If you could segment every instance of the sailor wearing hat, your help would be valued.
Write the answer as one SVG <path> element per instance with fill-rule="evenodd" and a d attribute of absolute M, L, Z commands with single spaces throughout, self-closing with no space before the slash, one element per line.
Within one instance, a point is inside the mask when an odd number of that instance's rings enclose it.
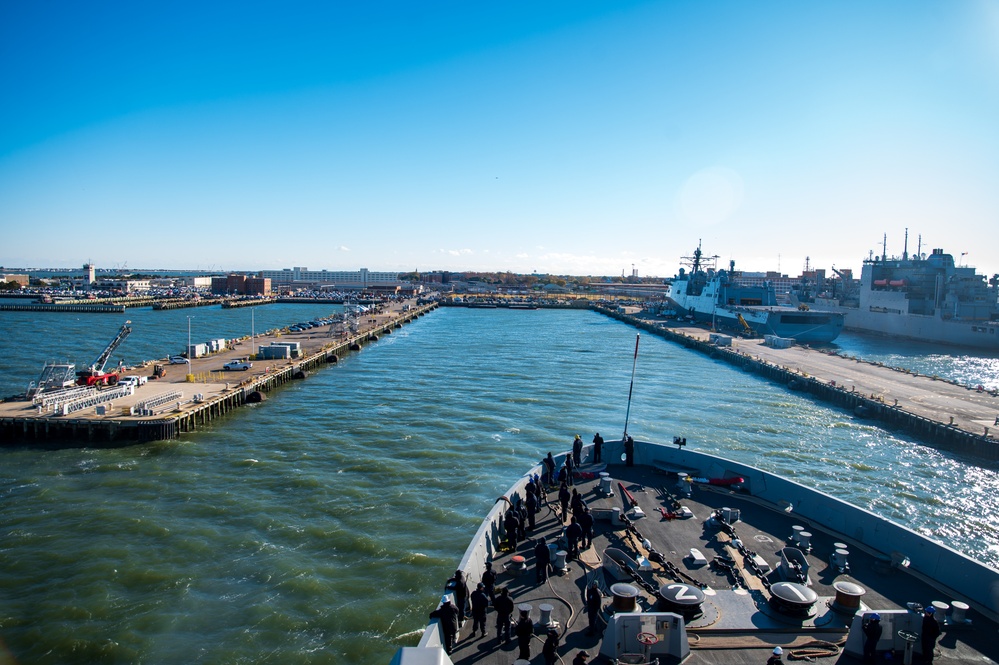
<path fill-rule="evenodd" d="M 936 641 L 941 632 L 939 624 L 935 616 L 935 608 L 931 605 L 927 605 L 924 609 L 921 634 L 921 650 L 924 663 L 932 663 L 933 660 Z"/>
<path fill-rule="evenodd" d="M 768 660 L 766 665 L 783 665 L 782 656 L 783 651 L 781 647 L 777 645 L 773 650 L 772 654 Z"/>
<path fill-rule="evenodd" d="M 883 632 L 883 628 L 880 622 L 881 616 L 876 612 L 869 615 L 863 623 L 863 630 L 865 637 L 863 650 L 865 662 L 874 662 L 876 655 L 876 648 Z"/>
<path fill-rule="evenodd" d="M 520 618 L 515 627 L 515 633 L 518 639 L 519 653 L 519 658 L 525 660 L 530 660 L 530 645 L 534 632 L 534 625 L 530 618 L 530 611 L 527 609 L 520 609 Z"/>

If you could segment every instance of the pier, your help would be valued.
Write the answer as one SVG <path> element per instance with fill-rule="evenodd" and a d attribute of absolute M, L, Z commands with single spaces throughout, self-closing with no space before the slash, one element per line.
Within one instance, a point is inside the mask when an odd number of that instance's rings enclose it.
<path fill-rule="evenodd" d="M 999 444 L 995 437 L 999 430 L 995 423 L 999 413 L 999 396 L 959 385 L 940 379 L 801 346 L 779 349 L 766 346 L 762 340 L 732 337 L 732 346 L 721 346 L 710 342 L 711 332 L 700 326 L 676 321 L 652 320 L 596 305 L 594 310 L 653 334 L 764 377 L 789 389 L 845 409 L 855 416 L 875 420 L 889 427 L 906 432 L 935 447 L 994 461 L 999 460 Z"/>
<path fill-rule="evenodd" d="M 303 379 L 311 372 L 338 362 L 340 358 L 436 309 L 437 303 L 418 305 L 399 303 L 380 313 L 369 314 L 359 324 L 356 332 L 334 336 L 325 328 L 296 332 L 271 332 L 241 339 L 232 348 L 182 364 L 167 364 L 167 360 L 160 361 L 166 374 L 158 380 L 150 377 L 145 384 L 132 389 L 119 385 L 97 389 L 74 388 L 63 403 L 58 401 L 58 393 L 43 394 L 33 400 L 10 400 L 0 403 L 0 444 L 114 446 L 169 439 L 193 432 L 244 405 L 264 400 L 267 393 L 288 382 Z M 288 342 L 299 343 L 301 355 L 290 359 L 254 360 L 252 368 L 246 371 L 225 371 L 220 368 L 227 362 L 248 356 L 262 344 L 279 344 Z M 154 370 L 151 364 L 129 373 L 148 376 Z"/>
<path fill-rule="evenodd" d="M 50 304 L 34 303 L 0 303 L 0 310 L 5 311 L 57 312 L 96 313 L 124 313 L 126 309 L 125 305 L 105 303 L 54 303 Z"/>

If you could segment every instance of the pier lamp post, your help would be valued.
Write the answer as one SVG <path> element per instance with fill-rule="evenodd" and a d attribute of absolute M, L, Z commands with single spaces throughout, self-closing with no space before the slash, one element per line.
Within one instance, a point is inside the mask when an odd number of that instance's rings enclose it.
<path fill-rule="evenodd" d="M 188 341 L 186 359 L 188 367 L 187 380 L 189 382 L 193 381 L 193 374 L 191 364 L 191 356 L 192 352 L 191 341 L 191 320 L 194 316 L 187 316 L 188 322 Z"/>

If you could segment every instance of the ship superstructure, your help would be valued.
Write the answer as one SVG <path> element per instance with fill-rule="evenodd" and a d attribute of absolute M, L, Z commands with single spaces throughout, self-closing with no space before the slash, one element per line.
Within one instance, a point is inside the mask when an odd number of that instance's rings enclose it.
<path fill-rule="evenodd" d="M 846 329 L 896 336 L 924 341 L 999 350 L 999 274 L 988 281 L 973 268 L 957 265 L 953 256 L 938 248 L 928 255 L 904 253 L 901 258 L 882 256 L 872 257 L 864 261 L 860 279 L 857 308 L 844 306 L 838 309 L 846 314 Z M 836 301 L 817 299 L 819 306 L 834 306 Z"/>
<path fill-rule="evenodd" d="M 791 338 L 800 343 L 827 343 L 833 341 L 843 329 L 844 315 L 838 312 L 812 309 L 807 305 L 792 307 L 779 304 L 773 284 L 766 280 L 760 285 L 744 285 L 734 277 L 734 261 L 728 271 L 715 269 L 716 257 L 705 257 L 699 245 L 691 257 L 681 259 L 690 269 L 690 273 L 682 267 L 667 292 L 667 298 L 680 314 L 710 324 L 714 327 L 727 328 L 759 335 L 775 335 L 779 337 Z"/>

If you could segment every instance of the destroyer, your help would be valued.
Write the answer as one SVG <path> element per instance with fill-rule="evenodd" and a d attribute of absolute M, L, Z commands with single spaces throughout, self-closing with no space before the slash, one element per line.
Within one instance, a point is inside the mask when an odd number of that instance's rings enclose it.
<path fill-rule="evenodd" d="M 762 663 L 779 646 L 786 660 L 807 659 L 844 663 L 860 662 L 864 652 L 864 625 L 877 612 L 883 629 L 875 645 L 876 662 L 919 662 L 924 617 L 932 616 L 944 633 L 933 649 L 938 663 L 995 662 L 999 649 L 994 639 L 999 598 L 999 571 L 883 518 L 795 482 L 746 465 L 684 448 L 685 439 L 676 439 L 673 446 L 639 441 L 633 443 L 633 466 L 616 462 L 627 449 L 623 441 L 604 443 L 603 458 L 616 461 L 591 479 L 585 461 L 593 453 L 588 445 L 584 450 L 584 465 L 576 485 L 596 519 L 592 544 L 571 559 L 557 500 L 545 501 L 527 540 L 512 551 L 502 549 L 505 512 L 526 498 L 527 484 L 544 469 L 536 465 L 499 500 L 481 524 L 459 565 L 473 590 L 490 561 L 499 588 L 506 587 L 517 606 L 514 619 L 525 613 L 534 627 L 529 646 L 531 662 L 540 662 L 541 647 L 552 630 L 558 639 L 557 656 L 567 664 L 586 651 L 588 663 Z M 461 628 L 452 654 L 445 654 L 439 622 L 433 619 L 416 647 L 400 648 L 392 663 L 473 663 L 484 665 L 517 663 L 518 645 L 497 639 L 496 614 L 490 607 L 485 637 L 473 636 L 471 620 Z M 535 545 L 543 536 L 551 544 L 552 573 L 539 584 L 534 569 Z M 596 631 L 589 632 L 585 598 L 594 585 L 601 593 L 594 604 Z M 442 584 L 445 600 L 454 598 Z"/>
<path fill-rule="evenodd" d="M 759 287 L 739 284 L 733 277 L 734 262 L 730 263 L 730 271 L 716 270 L 714 260 L 718 257 L 704 257 L 699 245 L 692 257 L 684 257 L 692 271 L 688 274 L 683 267 L 668 289 L 666 297 L 681 316 L 688 316 L 716 327 L 735 329 L 758 335 L 772 335 L 793 339 L 798 343 L 821 344 L 832 342 L 840 333 L 844 324 L 844 317 L 842 313 L 827 310 L 817 311 L 804 304 L 795 307 L 779 304 L 773 284 L 766 282 Z"/>

